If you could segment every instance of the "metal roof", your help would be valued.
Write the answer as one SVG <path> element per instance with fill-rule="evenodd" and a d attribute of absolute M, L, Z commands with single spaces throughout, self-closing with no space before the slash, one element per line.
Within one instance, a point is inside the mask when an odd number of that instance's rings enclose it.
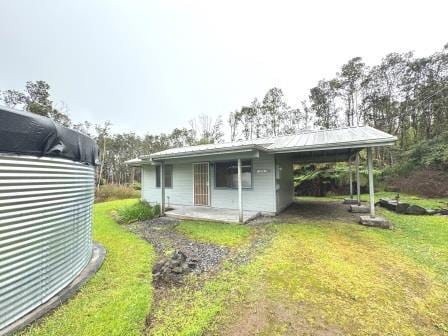
<path fill-rule="evenodd" d="M 272 153 L 305 152 L 307 151 L 336 150 L 347 148 L 362 148 L 369 147 L 393 145 L 397 138 L 387 133 L 368 126 L 351 127 L 308 131 L 303 131 L 293 135 L 257 139 L 224 143 L 181 147 L 169 149 L 149 155 L 142 156 L 141 159 L 157 160 L 198 156 L 213 154 L 220 154 L 233 153 L 256 150 Z M 134 160 L 132 164 L 138 164 Z"/>

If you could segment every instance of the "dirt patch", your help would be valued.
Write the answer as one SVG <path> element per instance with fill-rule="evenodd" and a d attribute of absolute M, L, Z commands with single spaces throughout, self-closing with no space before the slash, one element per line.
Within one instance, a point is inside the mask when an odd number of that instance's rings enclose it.
<path fill-rule="evenodd" d="M 329 336 L 336 336 L 345 334 L 340 329 L 334 326 L 330 326 L 317 316 L 312 319 L 306 318 L 313 309 L 302 303 L 291 304 L 285 299 L 279 301 L 266 298 L 261 295 L 261 297 L 234 310 L 232 321 L 228 321 L 224 326 L 211 333 L 212 335 L 229 336 L 274 335 L 306 335 Z"/>
<path fill-rule="evenodd" d="M 259 217 L 249 222 L 248 225 L 260 225 L 274 223 L 291 223 L 298 224 L 302 221 L 339 221 L 347 223 L 357 223 L 359 220 L 359 216 L 348 211 L 350 205 L 342 204 L 342 201 L 319 201 L 315 200 L 311 201 L 299 200 L 292 204 L 277 216 L 273 217 Z"/>

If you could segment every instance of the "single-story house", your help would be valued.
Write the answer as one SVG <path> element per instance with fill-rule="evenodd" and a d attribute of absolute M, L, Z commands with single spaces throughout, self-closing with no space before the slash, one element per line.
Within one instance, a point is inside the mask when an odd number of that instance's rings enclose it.
<path fill-rule="evenodd" d="M 294 200 L 293 164 L 345 161 L 351 161 L 361 149 L 367 148 L 370 166 L 372 158 L 372 147 L 394 145 L 396 137 L 368 126 L 359 126 L 325 130 L 305 131 L 292 135 L 233 142 L 173 148 L 127 161 L 128 165 L 141 167 L 141 177 L 142 199 L 152 203 L 160 203 L 163 212 L 167 207 L 207 207 L 217 209 L 233 209 L 242 223 L 244 211 L 269 215 L 275 215 L 290 205 Z"/>

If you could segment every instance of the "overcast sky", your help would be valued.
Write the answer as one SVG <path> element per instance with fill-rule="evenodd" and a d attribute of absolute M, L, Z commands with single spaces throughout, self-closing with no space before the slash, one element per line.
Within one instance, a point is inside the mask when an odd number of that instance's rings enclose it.
<path fill-rule="evenodd" d="M 134 131 L 141 134 L 148 132 L 168 132 L 175 127 L 187 126 L 188 120 L 202 113 L 227 116 L 229 112 L 249 103 L 256 96 L 261 98 L 268 89 L 274 86 L 282 88 L 290 105 L 294 106 L 308 95 L 308 91 L 319 79 L 332 77 L 343 63 L 355 56 L 361 56 L 367 64 L 377 63 L 386 53 L 414 50 L 418 56 L 427 55 L 441 49 L 448 40 L 448 1 L 310 1 L 226 1 L 164 0 L 157 1 L 27 0 L 0 0 L 0 89 L 22 89 L 27 80 L 45 80 L 51 85 L 53 98 L 58 103 L 62 101 L 69 107 L 71 117 L 76 121 L 88 120 L 94 122 L 111 120 L 115 131 Z"/>

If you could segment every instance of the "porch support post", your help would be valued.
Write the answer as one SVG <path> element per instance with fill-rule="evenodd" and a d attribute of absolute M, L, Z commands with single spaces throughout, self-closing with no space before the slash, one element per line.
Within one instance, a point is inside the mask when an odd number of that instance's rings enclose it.
<path fill-rule="evenodd" d="M 161 162 L 160 171 L 160 176 L 161 194 L 161 207 L 160 212 L 161 216 L 164 216 L 165 214 L 165 165 L 164 161 Z"/>
<path fill-rule="evenodd" d="M 359 152 L 357 152 L 356 155 L 355 164 L 356 162 L 356 175 L 357 195 L 357 199 L 358 205 L 361 205 L 360 194 L 360 177 L 359 160 Z"/>
<path fill-rule="evenodd" d="M 242 174 L 241 159 L 238 159 L 238 193 L 239 211 L 239 222 L 242 223 L 244 222 L 243 215 L 242 193 Z"/>
<path fill-rule="evenodd" d="M 370 217 L 373 218 L 375 217 L 375 205 L 374 194 L 373 173 L 373 167 L 372 148 L 370 147 L 367 148 L 368 169 L 369 188 L 369 192 L 370 212 Z"/>
<path fill-rule="evenodd" d="M 349 185 L 350 195 L 350 199 L 353 199 L 353 187 L 352 170 L 352 157 L 350 157 L 349 160 L 349 181 L 350 187 Z"/>

